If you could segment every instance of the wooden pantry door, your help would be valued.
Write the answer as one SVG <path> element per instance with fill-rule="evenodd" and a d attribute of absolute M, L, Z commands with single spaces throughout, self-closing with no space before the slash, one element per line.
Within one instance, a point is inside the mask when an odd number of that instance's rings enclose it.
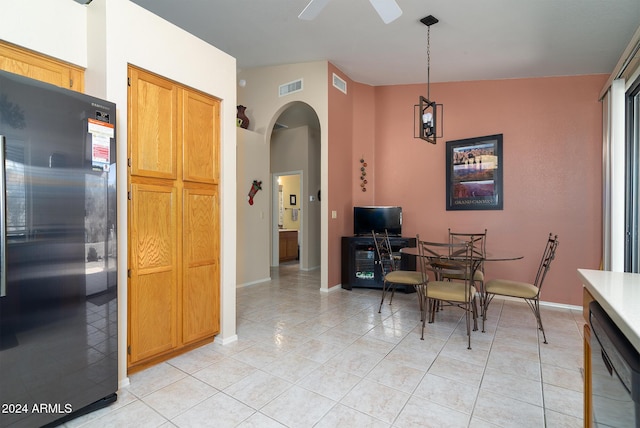
<path fill-rule="evenodd" d="M 132 184 L 129 231 L 130 242 L 129 299 L 129 365 L 174 349 L 178 346 L 177 320 L 178 316 L 178 286 L 177 277 L 178 267 L 176 241 L 178 230 L 176 211 L 177 201 L 177 191 L 173 187 L 150 184 Z"/>
<path fill-rule="evenodd" d="M 183 312 L 183 339 L 186 343 L 212 336 L 219 332 L 219 308 L 220 304 L 219 293 L 219 243 L 218 194 L 217 187 L 211 188 L 188 188 L 184 190 L 183 204 L 184 208 L 183 215 L 183 286 L 182 290 Z"/>
<path fill-rule="evenodd" d="M 219 331 L 220 298 L 219 235 L 219 128 L 220 102 L 215 98 L 143 70 L 131 66 L 129 70 L 129 222 L 129 371 L 134 371 L 211 341 Z"/>

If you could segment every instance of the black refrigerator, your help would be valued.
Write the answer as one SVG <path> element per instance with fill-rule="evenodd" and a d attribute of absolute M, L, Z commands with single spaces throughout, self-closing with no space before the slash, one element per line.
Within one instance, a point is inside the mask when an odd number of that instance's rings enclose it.
<path fill-rule="evenodd" d="M 0 183 L 1 187 L 0 308 L 0 427 L 33 427 L 57 424 L 115 401 L 117 388 L 117 264 L 115 104 L 89 96 L 6 72 L 0 71 Z"/>

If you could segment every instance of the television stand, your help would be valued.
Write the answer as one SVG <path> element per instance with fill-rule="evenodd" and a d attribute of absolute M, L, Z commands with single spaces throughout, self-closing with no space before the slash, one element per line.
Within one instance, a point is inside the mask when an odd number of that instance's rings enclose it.
<path fill-rule="evenodd" d="M 364 236 L 356 236 L 342 237 L 341 265 L 341 278 L 342 288 L 349 290 L 353 288 L 369 288 L 382 289 L 383 285 L 383 275 L 378 260 L 374 241 L 372 236 L 362 235 Z M 397 236 L 389 236 L 392 251 L 396 252 L 403 248 L 416 246 L 416 239 L 412 238 Z M 400 269 L 405 270 L 416 270 L 416 262 L 415 257 L 408 257 L 402 256 L 401 261 Z M 398 286 L 397 289 L 406 292 L 415 292 L 413 286 Z"/>

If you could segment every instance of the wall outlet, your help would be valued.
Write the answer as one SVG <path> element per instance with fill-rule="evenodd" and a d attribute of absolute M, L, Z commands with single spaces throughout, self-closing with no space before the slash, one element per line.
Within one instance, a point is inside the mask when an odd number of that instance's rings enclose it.
<path fill-rule="evenodd" d="M 333 210 L 332 209 L 331 215 L 332 219 L 336 219 L 337 217 L 337 211 Z"/>

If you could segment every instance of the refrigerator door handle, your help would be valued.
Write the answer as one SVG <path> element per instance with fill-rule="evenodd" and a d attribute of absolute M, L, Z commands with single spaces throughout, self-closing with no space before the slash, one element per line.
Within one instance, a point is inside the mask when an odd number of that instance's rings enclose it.
<path fill-rule="evenodd" d="M 0 297 L 4 297 L 6 294 L 6 230 L 7 232 L 6 221 L 7 216 L 6 209 L 6 182 L 5 159 L 5 149 L 6 141 L 4 136 L 0 134 L 0 212 L 1 216 L 0 227 Z"/>

